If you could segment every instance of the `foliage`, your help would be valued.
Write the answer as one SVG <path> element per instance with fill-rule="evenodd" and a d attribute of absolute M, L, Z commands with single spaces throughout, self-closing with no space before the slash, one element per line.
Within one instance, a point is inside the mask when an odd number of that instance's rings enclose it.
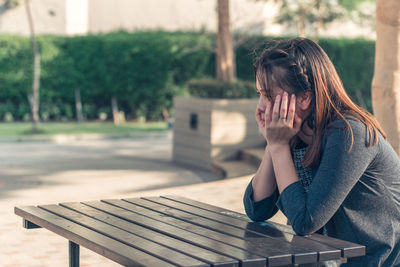
<path fill-rule="evenodd" d="M 375 30 L 376 1 L 377 0 L 339 0 L 340 5 L 346 9 L 347 16 L 356 23 L 364 27 L 368 27 Z"/>
<path fill-rule="evenodd" d="M 161 118 L 163 109 L 171 110 L 173 96 L 187 94 L 186 82 L 191 79 L 200 79 L 215 76 L 215 53 L 210 49 L 215 41 L 215 36 L 207 34 L 176 32 L 140 32 L 134 33 L 116 32 L 118 33 L 70 37 L 44 36 L 38 38 L 42 66 L 40 99 L 41 103 L 40 114 L 42 120 L 57 121 L 75 120 L 75 104 L 74 93 L 76 88 L 80 89 L 84 115 L 86 119 L 97 120 L 102 112 L 106 113 L 108 118 L 112 118 L 111 111 L 111 96 L 117 96 L 119 108 L 129 120 L 144 116 L 149 120 L 157 120 Z M 32 52 L 28 38 L 8 35 L 0 35 L 0 116 L 0 121 L 12 118 L 17 121 L 25 121 L 30 119 L 30 110 L 27 96 L 31 89 L 31 82 L 33 71 Z M 334 63 L 343 81 L 345 87 L 356 102 L 361 103 L 360 96 L 371 111 L 370 88 L 373 72 L 374 42 L 361 39 L 321 39 L 320 43 Z M 256 55 L 266 47 L 272 44 L 272 37 L 252 36 L 236 48 L 237 78 L 252 82 L 254 78 L 252 64 Z M 216 86 L 221 89 L 220 97 L 249 97 L 254 90 L 253 86 L 240 82 L 232 87 Z"/>
<path fill-rule="evenodd" d="M 375 4 L 377 0 L 272 0 L 277 4 L 279 11 L 275 21 L 281 24 L 285 24 L 289 26 L 296 26 L 298 29 L 298 34 L 302 36 L 314 36 L 318 38 L 319 31 L 328 24 L 336 20 L 344 18 L 349 19 L 362 26 L 368 26 L 374 29 Z M 258 1 L 272 1 L 270 0 L 255 0 Z"/>
<path fill-rule="evenodd" d="M 374 71 L 375 42 L 357 38 L 358 39 L 321 39 L 319 44 L 327 53 L 334 64 L 339 75 L 343 82 L 345 89 L 353 100 L 358 104 L 365 107 L 372 112 L 371 89 L 371 84 Z"/>
<path fill-rule="evenodd" d="M 359 9 L 365 2 L 367 2 L 371 3 L 376 4 L 376 0 L 339 0 L 339 4 L 348 10 L 351 11 Z"/>
<path fill-rule="evenodd" d="M 1 4 L 0 5 L 0 15 L 1 15 L 7 11 L 17 7 L 20 3 L 19 4 L 19 0 L 3 0 Z"/>
<path fill-rule="evenodd" d="M 276 19 L 277 22 L 281 24 L 297 25 L 302 24 L 304 28 L 308 26 L 317 28 L 328 24 L 337 19 L 342 17 L 344 13 L 342 8 L 338 4 L 337 0 L 274 0 L 278 3 L 280 11 Z M 306 29 L 298 29 L 304 31 Z M 304 32 L 300 34 L 306 34 Z"/>
<path fill-rule="evenodd" d="M 230 82 L 224 82 L 213 79 L 202 79 L 198 80 L 190 80 L 187 84 L 188 90 L 190 95 L 199 97 L 210 98 L 225 98 L 229 99 L 242 98 L 252 98 L 257 97 L 256 89 L 253 82 L 236 80 L 238 81 L 228 83 Z"/>

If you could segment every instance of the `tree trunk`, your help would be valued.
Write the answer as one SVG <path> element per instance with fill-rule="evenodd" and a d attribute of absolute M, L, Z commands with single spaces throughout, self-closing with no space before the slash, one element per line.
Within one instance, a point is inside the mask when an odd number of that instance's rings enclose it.
<path fill-rule="evenodd" d="M 387 134 L 389 141 L 399 156 L 400 154 L 400 0 L 378 0 L 376 11 L 376 30 L 377 34 L 375 60 L 375 64 L 374 75 L 372 85 L 372 99 L 374 114 Z"/>
<path fill-rule="evenodd" d="M 162 111 L 163 118 L 164 122 L 168 122 L 169 120 L 169 113 L 167 109 L 165 108 L 163 108 Z"/>
<path fill-rule="evenodd" d="M 112 107 L 112 111 L 114 124 L 118 125 L 120 123 L 119 119 L 119 115 L 117 101 L 117 99 L 114 95 L 111 100 Z"/>
<path fill-rule="evenodd" d="M 305 24 L 304 20 L 305 20 L 303 15 L 302 13 L 299 17 L 298 24 L 297 22 L 298 29 L 298 33 L 299 37 L 305 38 L 306 37 L 305 32 Z"/>
<path fill-rule="evenodd" d="M 217 80 L 227 82 L 231 82 L 235 80 L 235 65 L 232 36 L 230 29 L 229 0 L 217 0 L 218 18 L 218 24 L 217 57 L 216 62 L 217 76 Z"/>
<path fill-rule="evenodd" d="M 77 122 L 79 123 L 83 121 L 82 108 L 81 97 L 80 93 L 80 89 L 78 88 L 76 88 L 75 91 L 75 102 L 77 118 Z"/>
<path fill-rule="evenodd" d="M 318 43 L 320 35 L 321 31 L 322 33 L 323 25 L 323 21 L 322 17 L 319 17 L 317 22 L 316 31 L 315 41 Z"/>
<path fill-rule="evenodd" d="M 32 94 L 28 96 L 31 107 L 33 128 L 33 132 L 38 132 L 37 126 L 39 122 L 39 98 L 40 76 L 40 56 L 35 36 L 34 27 L 32 16 L 30 8 L 30 0 L 25 0 L 26 13 L 28 19 L 31 39 L 31 43 L 34 56 L 34 70 L 32 88 Z"/>

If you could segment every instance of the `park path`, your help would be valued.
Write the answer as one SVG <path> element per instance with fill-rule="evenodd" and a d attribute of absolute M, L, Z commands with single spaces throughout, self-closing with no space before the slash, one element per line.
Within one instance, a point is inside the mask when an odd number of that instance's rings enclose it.
<path fill-rule="evenodd" d="M 28 142 L 0 142 L 0 245 L 0 266 L 8 267 L 25 266 L 68 266 L 68 241 L 44 229 L 35 229 L 27 230 L 22 227 L 22 219 L 14 214 L 14 206 L 57 203 L 71 201 L 95 200 L 109 198 L 122 198 L 165 195 L 171 194 L 184 196 L 237 211 L 243 213 L 242 200 L 244 189 L 252 176 L 217 181 L 215 175 L 199 170 L 193 170 L 173 164 L 171 160 L 172 148 L 172 132 L 153 135 L 126 139 L 98 140 L 83 140 L 70 143 Z M 118 266 L 118 265 L 84 248 L 81 248 L 81 266 Z"/>

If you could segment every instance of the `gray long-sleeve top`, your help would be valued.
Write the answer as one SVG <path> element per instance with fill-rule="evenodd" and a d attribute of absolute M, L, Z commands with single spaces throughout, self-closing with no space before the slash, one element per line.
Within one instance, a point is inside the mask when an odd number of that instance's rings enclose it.
<path fill-rule="evenodd" d="M 280 208 L 286 216 L 297 234 L 302 235 L 310 234 L 324 227 L 327 235 L 366 246 L 366 256 L 352 259 L 348 259 L 348 263 L 341 266 L 400 266 L 400 160 L 388 142 L 379 133 L 379 141 L 377 145 L 368 147 L 368 132 L 364 124 L 353 120 L 349 120 L 354 136 L 354 142 L 352 150 L 347 152 L 352 139 L 346 129 L 329 128 L 323 139 L 321 158 L 319 166 L 312 170 L 312 181 L 308 188 L 304 187 L 300 181 L 291 184 L 279 195 L 278 189 L 270 196 L 257 202 L 252 201 L 253 190 L 251 181 L 246 190 L 244 197 L 244 204 L 247 215 L 254 221 L 261 221 L 271 218 Z M 332 125 L 342 127 L 346 125 L 344 121 L 336 121 Z"/>

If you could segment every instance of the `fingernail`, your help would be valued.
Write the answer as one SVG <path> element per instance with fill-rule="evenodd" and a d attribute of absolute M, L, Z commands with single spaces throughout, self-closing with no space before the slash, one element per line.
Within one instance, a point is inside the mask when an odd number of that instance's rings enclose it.
<path fill-rule="evenodd" d="M 294 98 L 295 98 L 295 94 L 292 94 L 291 97 Z"/>

